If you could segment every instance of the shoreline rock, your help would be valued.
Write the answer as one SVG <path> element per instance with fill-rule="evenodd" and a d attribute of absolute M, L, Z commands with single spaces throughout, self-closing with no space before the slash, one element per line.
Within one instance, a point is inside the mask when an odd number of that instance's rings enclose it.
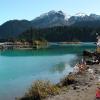
<path fill-rule="evenodd" d="M 63 87 L 68 91 L 64 92 L 63 93 L 63 88 L 62 90 L 60 94 L 61 95 L 58 95 L 44 99 L 47 100 L 95 100 L 96 98 L 95 94 L 96 92 L 98 80 L 98 76 L 100 75 L 99 73 L 96 73 L 98 71 L 100 72 L 100 67 L 99 69 L 100 66 L 98 65 L 93 65 L 88 67 L 91 68 L 95 71 L 97 71 L 95 72 L 95 79 L 92 78 L 91 80 L 91 76 L 92 77 L 90 73 L 88 73 L 87 69 L 84 74 L 79 75 L 75 75 L 77 76 L 77 83 L 72 85 L 67 86 L 69 87 Z"/>

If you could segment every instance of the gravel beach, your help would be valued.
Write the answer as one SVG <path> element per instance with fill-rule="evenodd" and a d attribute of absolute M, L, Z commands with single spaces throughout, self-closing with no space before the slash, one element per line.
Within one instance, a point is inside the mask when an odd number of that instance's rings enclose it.
<path fill-rule="evenodd" d="M 89 66 L 91 65 L 87 66 L 92 69 L 93 69 L 94 73 L 94 75 L 93 75 L 86 70 L 83 74 L 79 75 L 76 75 L 76 78 L 78 82 L 75 84 L 71 85 L 67 87 L 62 88 L 62 89 L 59 95 L 58 95 L 44 99 L 47 100 L 96 100 L 96 95 L 95 97 L 96 93 L 96 90 L 98 86 L 97 84 L 100 83 L 98 79 L 100 76 L 100 65 L 93 65 Z M 98 100 L 100 100 L 99 98 Z"/>

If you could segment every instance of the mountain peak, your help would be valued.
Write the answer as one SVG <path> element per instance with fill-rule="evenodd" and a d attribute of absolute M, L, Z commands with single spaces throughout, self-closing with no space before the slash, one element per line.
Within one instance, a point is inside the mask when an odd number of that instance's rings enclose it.
<path fill-rule="evenodd" d="M 38 28 L 38 25 L 41 25 L 42 27 L 47 27 L 47 26 L 50 26 L 51 27 L 51 26 L 62 26 L 62 25 L 66 25 L 68 18 L 65 13 L 63 13 L 63 11 L 55 11 L 55 10 L 50 11 L 41 15 L 32 21 L 32 24 L 35 26 L 37 25 Z M 39 24 L 37 25 L 37 23 Z"/>
<path fill-rule="evenodd" d="M 60 10 L 61 11 L 58 11 L 52 10 L 48 12 L 41 15 L 34 20 L 39 20 L 44 18 L 47 17 L 55 16 L 58 17 L 62 17 L 67 20 L 68 18 L 68 17 L 64 12 Z"/>
<path fill-rule="evenodd" d="M 53 14 L 58 13 L 54 10 L 52 10 L 46 13 L 50 14 Z"/>

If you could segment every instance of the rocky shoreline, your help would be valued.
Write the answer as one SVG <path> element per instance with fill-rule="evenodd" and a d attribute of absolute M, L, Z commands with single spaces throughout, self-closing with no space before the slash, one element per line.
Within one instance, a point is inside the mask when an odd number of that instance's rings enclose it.
<path fill-rule="evenodd" d="M 46 88 L 45 86 L 43 87 L 43 83 L 42 85 L 40 84 L 41 82 L 39 83 L 39 87 L 40 86 L 42 86 L 37 88 L 39 89 L 38 92 L 40 92 L 40 96 L 38 95 L 39 96 L 38 99 L 37 98 L 36 94 L 34 96 L 34 91 L 33 90 L 29 91 L 31 92 L 27 94 L 30 95 L 30 93 L 33 93 L 31 96 L 31 99 L 30 99 L 28 95 L 28 97 L 26 96 L 20 99 L 16 99 L 19 100 L 99 100 L 100 99 L 96 99 L 96 90 L 98 86 L 100 87 L 100 85 L 97 85 L 100 83 L 99 77 L 100 79 L 100 67 L 99 69 L 100 65 L 96 65 L 96 64 L 94 65 L 87 65 L 88 68 L 82 73 L 74 74 L 72 73 L 67 76 L 59 83 L 55 85 L 52 85 L 52 88 L 51 86 L 49 87 Z M 44 89 L 45 87 L 47 91 L 48 89 L 49 88 L 51 87 L 52 90 L 52 92 L 49 96 L 49 94 L 43 99 L 44 98 L 40 98 L 43 94 L 41 96 L 41 93 L 44 93 L 42 92 L 46 93 L 43 90 L 41 90 L 41 88 Z M 68 84 L 68 79 L 69 75 L 73 75 L 72 76 L 74 75 L 74 79 L 75 81 L 70 84 Z M 94 74 L 90 73 L 88 69 L 93 69 Z M 36 96 L 36 99 L 34 98 L 32 98 L 33 95 L 33 97 Z M 36 91 L 35 89 L 35 93 L 38 93 Z M 44 82 L 44 86 L 45 84 L 48 85 L 45 83 Z M 36 88 L 35 86 L 33 89 Z M 56 89 L 58 90 L 55 90 Z"/>
<path fill-rule="evenodd" d="M 66 86 L 62 88 L 60 93 L 58 95 L 46 98 L 45 100 L 96 100 L 96 90 L 98 86 L 99 80 L 98 80 L 100 73 L 100 65 L 91 65 L 90 67 L 90 65 L 87 67 L 93 69 L 95 77 L 93 77 L 93 75 L 86 70 L 83 74 L 79 74 L 75 75 L 76 79 L 77 82 L 68 86 Z"/>

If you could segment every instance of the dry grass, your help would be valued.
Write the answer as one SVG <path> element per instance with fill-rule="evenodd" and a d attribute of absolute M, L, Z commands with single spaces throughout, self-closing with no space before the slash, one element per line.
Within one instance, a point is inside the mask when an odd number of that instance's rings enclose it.
<path fill-rule="evenodd" d="M 38 81 L 34 82 L 29 90 L 25 95 L 23 98 L 19 99 L 20 100 L 40 100 L 49 96 L 59 94 L 60 88 L 56 85 L 52 84 L 48 81 Z"/>
<path fill-rule="evenodd" d="M 55 84 L 52 84 L 48 81 L 39 81 L 39 80 L 33 83 L 31 87 L 30 87 L 28 91 L 25 95 L 25 96 L 19 99 L 16 100 L 41 100 L 46 98 L 50 96 L 53 96 L 59 94 L 62 88 L 62 87 L 67 86 L 71 84 L 74 84 L 76 81 L 75 76 L 73 74 L 69 74 L 68 76 L 63 79 L 62 79 L 60 83 L 53 85 Z"/>
<path fill-rule="evenodd" d="M 60 82 L 60 84 L 63 86 L 61 87 L 66 86 L 76 83 L 74 82 L 76 82 L 76 78 L 74 74 L 69 74 L 68 76 L 63 78 Z"/>

